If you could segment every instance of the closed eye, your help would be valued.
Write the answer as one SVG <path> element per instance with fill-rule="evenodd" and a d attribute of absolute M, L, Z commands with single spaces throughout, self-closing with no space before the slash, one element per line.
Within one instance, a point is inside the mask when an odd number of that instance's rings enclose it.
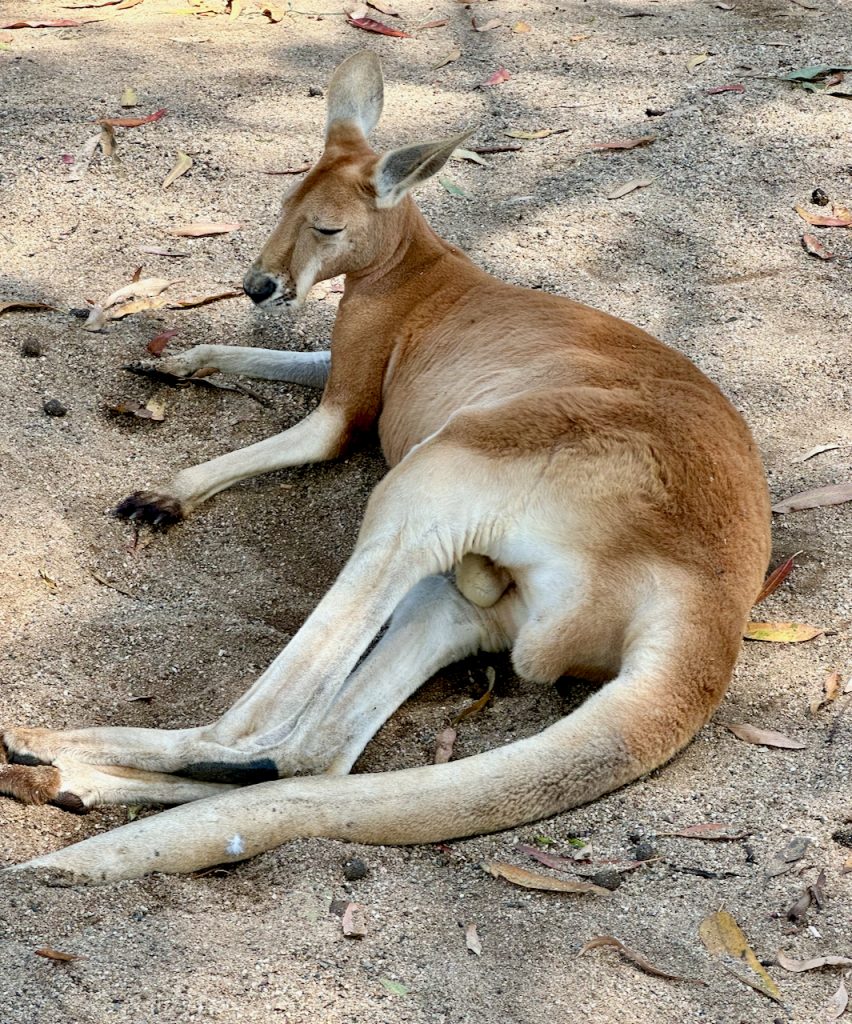
<path fill-rule="evenodd" d="M 320 234 L 327 236 L 335 235 L 340 233 L 345 229 L 341 228 L 326 228 L 315 226 L 314 229 L 316 231 Z"/>

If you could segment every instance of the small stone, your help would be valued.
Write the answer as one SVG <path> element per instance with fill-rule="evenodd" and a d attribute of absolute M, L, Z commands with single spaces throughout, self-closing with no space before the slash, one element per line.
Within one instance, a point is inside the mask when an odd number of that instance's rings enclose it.
<path fill-rule="evenodd" d="M 350 858 L 344 862 L 343 867 L 344 878 L 349 881 L 353 881 L 363 879 L 368 873 L 368 868 L 365 862 L 358 858 Z"/>
<path fill-rule="evenodd" d="M 69 309 L 69 314 L 76 319 L 86 320 L 89 316 L 91 311 L 90 308 L 83 308 L 78 307 Z"/>
<path fill-rule="evenodd" d="M 23 357 L 30 358 L 37 358 L 43 356 L 43 348 L 40 342 L 30 339 L 23 341 L 21 348 L 21 353 Z"/>
<path fill-rule="evenodd" d="M 311 86 L 308 90 L 308 96 L 312 98 L 319 97 L 321 98 L 323 95 L 323 90 L 315 86 Z"/>
<path fill-rule="evenodd" d="M 44 402 L 43 407 L 44 412 L 49 416 L 54 417 L 62 417 L 66 415 L 67 409 L 58 399 L 50 399 Z"/>
<path fill-rule="evenodd" d="M 592 875 L 590 880 L 595 884 L 611 891 L 618 889 L 621 885 L 623 881 L 623 875 L 614 868 L 605 868 Z"/>
<path fill-rule="evenodd" d="M 821 188 L 815 188 L 812 193 L 811 199 L 814 204 L 820 206 L 826 206 L 829 202 L 829 198 L 826 192 Z"/>
<path fill-rule="evenodd" d="M 642 840 L 635 845 L 632 854 L 632 859 L 639 861 L 646 861 L 656 856 L 656 849 L 652 843 L 646 840 Z"/>

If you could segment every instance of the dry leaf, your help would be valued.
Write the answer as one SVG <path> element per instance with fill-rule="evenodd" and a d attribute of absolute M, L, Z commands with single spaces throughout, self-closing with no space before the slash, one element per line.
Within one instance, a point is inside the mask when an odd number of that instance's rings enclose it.
<path fill-rule="evenodd" d="M 80 29 L 84 26 L 82 22 L 75 22 L 74 17 L 55 17 L 49 22 L 6 22 L 0 23 L 0 29 Z"/>
<path fill-rule="evenodd" d="M 852 481 L 847 481 L 843 483 L 829 485 L 800 492 L 772 506 L 772 511 L 778 513 L 784 513 L 839 504 L 852 500 Z"/>
<path fill-rule="evenodd" d="M 189 253 L 172 250 L 156 246 L 140 246 L 139 251 L 143 253 L 172 258 L 183 258 L 189 256 Z"/>
<path fill-rule="evenodd" d="M 617 948 L 621 954 L 634 963 L 642 970 L 651 975 L 674 981 L 687 981 L 704 985 L 707 984 L 699 979 L 693 979 L 667 972 L 657 967 L 641 954 L 627 946 L 614 936 L 608 935 L 597 935 L 586 941 L 577 955 L 581 956 L 591 950 L 603 946 L 611 946 Z"/>
<path fill-rule="evenodd" d="M 518 21 L 513 27 L 513 32 L 517 34 L 522 34 L 531 32 L 531 26 L 527 23 L 523 21 Z"/>
<path fill-rule="evenodd" d="M 367 929 L 365 909 L 362 905 L 352 902 L 348 902 L 342 916 L 342 929 L 344 937 L 353 938 L 363 938 L 367 933 Z"/>
<path fill-rule="evenodd" d="M 104 310 L 130 299 L 157 296 L 176 282 L 172 280 L 151 277 L 133 282 L 113 292 L 101 305 Z"/>
<path fill-rule="evenodd" d="M 466 948 L 477 956 L 481 956 L 482 948 L 475 923 L 469 923 L 465 929 L 465 938 Z"/>
<path fill-rule="evenodd" d="M 481 157 L 478 153 L 468 149 L 462 148 L 457 148 L 452 153 L 450 159 L 456 161 L 465 161 L 472 162 L 484 167 L 488 167 L 491 165 Z"/>
<path fill-rule="evenodd" d="M 116 140 L 113 128 L 109 125 L 102 125 L 99 139 L 99 144 L 102 152 L 105 157 L 110 158 L 115 157 L 116 151 Z"/>
<path fill-rule="evenodd" d="M 505 130 L 503 134 L 511 138 L 526 140 L 535 140 L 545 138 L 570 131 L 566 126 L 565 128 L 543 129 L 529 131 L 514 129 Z"/>
<path fill-rule="evenodd" d="M 823 684 L 822 693 L 810 703 L 810 708 L 811 714 L 815 715 L 825 706 L 836 700 L 841 694 L 841 688 L 842 678 L 839 671 L 833 671 L 826 674 Z"/>
<path fill-rule="evenodd" d="M 844 979 L 841 978 L 840 985 L 838 989 L 831 998 L 826 1008 L 826 1016 L 830 1019 L 837 1019 L 842 1016 L 846 1009 L 848 1004 L 848 993 L 846 988 Z"/>
<path fill-rule="evenodd" d="M 47 946 L 35 950 L 35 955 L 57 962 L 73 962 L 84 958 L 76 954 L 72 954 L 56 950 Z"/>
<path fill-rule="evenodd" d="M 447 763 L 451 758 L 455 741 L 457 737 L 457 732 L 452 726 L 448 726 L 437 735 L 433 762 L 437 764 Z"/>
<path fill-rule="evenodd" d="M 284 9 L 275 4 L 267 3 L 262 3 L 260 6 L 261 13 L 266 16 L 272 24 L 276 24 L 283 20 L 285 13 Z"/>
<path fill-rule="evenodd" d="M 618 199 L 638 189 L 649 186 L 653 183 L 654 179 L 650 178 L 637 178 L 629 181 L 607 194 L 605 198 L 609 200 L 613 200 Z"/>
<path fill-rule="evenodd" d="M 230 233 L 240 228 L 240 223 L 198 221 L 190 224 L 170 229 L 166 232 L 172 236 L 183 237 L 203 237 Z"/>
<path fill-rule="evenodd" d="M 733 83 L 706 89 L 705 92 L 708 95 L 713 95 L 731 92 L 738 93 L 744 93 L 745 89 L 743 85 L 739 83 Z"/>
<path fill-rule="evenodd" d="M 368 6 L 372 7 L 385 15 L 393 17 L 399 17 L 399 13 L 389 4 L 381 0 L 366 0 Z"/>
<path fill-rule="evenodd" d="M 432 66 L 432 70 L 437 70 L 459 59 L 461 55 L 461 50 L 457 47 L 453 47 L 439 62 Z"/>
<path fill-rule="evenodd" d="M 228 291 L 167 301 L 168 308 L 175 309 L 182 309 L 195 308 L 220 301 L 243 296 L 245 292 L 241 289 L 237 289 Z"/>
<path fill-rule="evenodd" d="M 700 924 L 699 933 L 701 940 L 711 954 L 722 959 L 725 967 L 738 979 L 774 1001 L 781 1003 L 781 995 L 777 985 L 758 960 L 734 918 L 728 911 L 722 910 L 706 917 Z M 754 977 L 741 973 L 743 967 L 748 967 L 753 973 Z"/>
<path fill-rule="evenodd" d="M 494 30 L 502 26 L 504 22 L 499 18 L 492 18 L 485 22 L 478 24 L 475 19 L 472 19 L 472 26 L 474 31 L 482 33 Z"/>
<path fill-rule="evenodd" d="M 126 117 L 106 118 L 98 119 L 95 123 L 103 126 L 129 128 L 136 127 L 157 121 L 166 115 L 168 110 L 161 108 L 149 115 L 140 117 Z"/>
<path fill-rule="evenodd" d="M 691 838 L 705 840 L 738 840 L 746 837 L 751 833 L 743 830 L 737 830 L 727 824 L 719 822 L 707 822 L 689 826 L 674 832 L 664 832 L 659 835 L 682 838 Z"/>
<path fill-rule="evenodd" d="M 627 139 L 615 140 L 608 142 L 592 144 L 589 148 L 592 150 L 628 150 L 653 143 L 657 137 L 648 135 L 632 139 Z"/>
<path fill-rule="evenodd" d="M 575 893 L 594 893 L 602 895 L 610 895 L 609 890 L 590 882 L 573 880 L 567 881 L 544 875 L 506 863 L 493 861 L 481 863 L 481 868 L 495 877 L 504 879 L 515 885 L 529 889 L 544 891 Z"/>
<path fill-rule="evenodd" d="M 841 449 L 841 445 L 834 443 L 827 443 L 815 446 L 802 455 L 792 460 L 795 463 L 803 463 L 816 456 L 825 452 Z"/>
<path fill-rule="evenodd" d="M 783 950 L 778 950 L 777 959 L 780 966 L 787 971 L 795 973 L 805 972 L 825 966 L 852 966 L 852 958 L 836 955 L 828 955 L 802 960 L 795 959 L 787 955 Z"/>
<path fill-rule="evenodd" d="M 370 32 L 398 38 L 411 38 L 410 34 L 403 31 L 384 24 L 374 19 L 367 17 L 360 17 L 356 18 L 351 15 L 347 15 L 347 23 L 362 30 Z"/>
<path fill-rule="evenodd" d="M 193 159 L 187 154 L 183 152 L 179 152 L 177 160 L 172 169 L 162 183 L 162 188 L 167 189 L 173 184 L 175 180 L 188 172 L 193 167 L 194 163 Z"/>
<path fill-rule="evenodd" d="M 487 688 L 484 694 L 476 701 L 466 707 L 453 719 L 452 724 L 454 726 L 465 719 L 477 713 L 483 709 L 491 698 L 496 679 L 496 674 L 494 668 L 489 666 L 486 670 Z"/>
<path fill-rule="evenodd" d="M 797 214 L 810 225 L 826 227 L 848 227 L 852 226 L 852 212 L 842 207 L 834 207 L 834 215 L 828 216 L 812 213 L 803 207 L 798 205 L 793 207 Z"/>
<path fill-rule="evenodd" d="M 118 320 L 137 313 L 165 308 L 168 304 L 168 300 L 163 297 L 153 297 L 151 298 L 140 298 L 126 302 L 121 305 L 114 308 L 108 313 L 108 320 Z"/>
<path fill-rule="evenodd" d="M 797 643 L 809 641 L 825 633 L 822 628 L 800 623 L 784 622 L 749 622 L 743 638 L 755 641 L 785 643 Z"/>
<path fill-rule="evenodd" d="M 588 39 L 593 36 L 590 34 L 576 34 L 569 37 L 568 40 L 569 43 L 574 44 Z"/>
<path fill-rule="evenodd" d="M 792 555 L 768 575 L 754 603 L 756 605 L 760 603 L 773 593 L 789 575 L 794 566 L 794 559 L 803 552 L 799 551 Z"/>
<path fill-rule="evenodd" d="M 774 854 L 765 867 L 764 872 L 767 877 L 776 877 L 791 870 L 792 865 L 802 858 L 811 844 L 811 839 L 807 836 L 794 836 L 782 850 Z M 809 887 L 810 896 L 814 895 L 814 887 Z"/>
<path fill-rule="evenodd" d="M 498 85 L 508 81 L 511 77 L 510 73 L 505 68 L 500 67 L 487 79 L 482 84 L 483 87 L 490 87 Z"/>
<path fill-rule="evenodd" d="M 155 335 L 147 344 L 146 347 L 147 352 L 153 356 L 160 357 L 168 342 L 179 332 L 175 329 L 167 329 Z"/>
<path fill-rule="evenodd" d="M 718 724 L 726 728 L 741 740 L 749 743 L 777 748 L 797 750 L 806 748 L 806 744 L 800 742 L 775 731 L 761 728 L 745 723 L 728 723 L 722 722 Z"/>
<path fill-rule="evenodd" d="M 120 102 L 120 106 L 126 108 L 133 107 L 138 104 L 138 97 L 136 91 L 131 87 L 126 87 L 121 94 Z"/>
<path fill-rule="evenodd" d="M 280 170 L 270 169 L 265 169 L 261 172 L 270 175 L 293 175 L 305 173 L 311 169 L 312 164 L 307 162 L 299 166 L 286 168 Z"/>
<path fill-rule="evenodd" d="M 152 397 L 143 405 L 134 401 L 123 402 L 111 407 L 109 411 L 121 415 L 131 415 L 137 418 L 158 422 L 162 422 L 165 418 L 165 403 Z"/>
<path fill-rule="evenodd" d="M 237 19 L 242 11 L 244 6 L 243 0 L 230 0 L 228 7 L 228 12 L 229 20 L 233 21 Z"/>
<path fill-rule="evenodd" d="M 827 261 L 835 258 L 835 254 L 827 250 L 813 234 L 805 232 L 802 236 L 801 242 L 806 252 L 822 260 Z"/>
<path fill-rule="evenodd" d="M 88 139 L 75 158 L 73 163 L 65 180 L 69 182 L 81 180 L 88 168 L 93 158 L 95 153 L 100 146 L 102 141 L 102 134 L 98 133 Z"/>
<path fill-rule="evenodd" d="M 0 314 L 9 311 L 55 311 L 56 307 L 51 306 L 44 303 L 20 300 L 0 300 Z"/>
<path fill-rule="evenodd" d="M 708 58 L 709 54 L 705 53 L 694 55 L 687 60 L 686 65 L 687 69 L 691 72 L 695 71 L 697 67 L 704 63 Z"/>

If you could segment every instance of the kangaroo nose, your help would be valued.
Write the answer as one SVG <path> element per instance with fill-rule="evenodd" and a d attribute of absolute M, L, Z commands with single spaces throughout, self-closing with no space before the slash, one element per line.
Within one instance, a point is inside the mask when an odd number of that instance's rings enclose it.
<path fill-rule="evenodd" d="M 261 271 L 251 270 L 244 277 L 243 285 L 246 293 L 256 304 L 261 303 L 272 296 L 277 287 L 277 279 Z"/>

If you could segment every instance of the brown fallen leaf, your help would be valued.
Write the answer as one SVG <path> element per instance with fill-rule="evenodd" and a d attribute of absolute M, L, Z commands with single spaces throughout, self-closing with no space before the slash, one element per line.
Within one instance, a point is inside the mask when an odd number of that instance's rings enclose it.
<path fill-rule="evenodd" d="M 362 30 L 370 32 L 398 38 L 412 38 L 410 34 L 396 28 L 389 26 L 370 17 L 354 17 L 351 15 L 347 15 L 347 24 Z"/>
<path fill-rule="evenodd" d="M 746 723 L 735 723 L 720 722 L 719 724 L 726 728 L 744 742 L 776 748 L 796 750 L 806 748 L 806 744 L 788 737 L 776 731 L 757 727 Z"/>
<path fill-rule="evenodd" d="M 342 917 L 342 927 L 343 935 L 348 938 L 363 938 L 367 933 L 367 929 L 365 908 L 360 904 L 349 902 L 345 908 Z"/>
<path fill-rule="evenodd" d="M 823 682 L 822 691 L 819 695 L 811 701 L 810 710 L 812 715 L 816 715 L 822 708 L 835 701 L 841 694 L 842 677 L 840 672 L 835 670 L 827 673 Z"/>
<path fill-rule="evenodd" d="M 53 19 L 51 20 L 23 20 L 6 22 L 0 23 L 0 29 L 7 30 L 29 28 L 71 28 L 82 27 L 83 23 L 73 19 Z"/>
<path fill-rule="evenodd" d="M 525 888 L 534 890 L 585 894 L 592 893 L 603 895 L 610 895 L 610 891 L 593 883 L 585 881 L 567 881 L 538 873 L 503 862 L 492 861 L 481 863 L 482 869 L 495 877 L 504 879 L 515 885 Z"/>
<path fill-rule="evenodd" d="M 684 981 L 697 984 L 706 985 L 702 979 L 689 978 L 662 970 L 641 954 L 627 946 L 620 940 L 610 935 L 597 935 L 586 941 L 577 955 L 582 956 L 591 950 L 603 946 L 609 946 L 617 948 L 621 954 L 634 963 L 642 970 L 651 975 L 673 981 Z"/>
<path fill-rule="evenodd" d="M 457 732 L 452 726 L 448 726 L 439 733 L 436 738 L 436 743 L 433 761 L 436 764 L 448 763 L 452 755 L 454 743 L 457 737 Z"/>
<path fill-rule="evenodd" d="M 131 277 L 131 282 L 137 282 L 141 279 L 142 271 L 145 268 L 141 265 L 136 267 Z"/>
<path fill-rule="evenodd" d="M 526 140 L 535 140 L 547 138 L 554 135 L 565 133 L 572 129 L 565 127 L 560 128 L 531 130 L 512 129 L 504 130 L 503 134 L 511 138 Z"/>
<path fill-rule="evenodd" d="M 189 253 L 172 250 L 156 246 L 140 246 L 139 251 L 143 253 L 170 258 L 184 258 L 189 256 Z"/>
<path fill-rule="evenodd" d="M 628 150 L 647 145 L 656 141 L 656 136 L 647 135 L 638 138 L 614 140 L 609 142 L 597 143 L 593 144 L 588 148 L 591 150 Z"/>
<path fill-rule="evenodd" d="M 474 31 L 482 33 L 488 32 L 503 26 L 503 21 L 499 18 L 492 18 L 487 21 L 482 23 L 477 23 L 476 19 L 472 19 L 471 24 Z"/>
<path fill-rule="evenodd" d="M 157 121 L 167 114 L 167 109 L 161 108 L 149 115 L 140 117 L 132 117 L 128 116 L 122 117 L 97 119 L 94 123 L 111 127 L 131 128 L 136 127 Z"/>
<path fill-rule="evenodd" d="M 203 237 L 230 233 L 241 228 L 240 223 L 199 221 L 170 229 L 166 233 L 178 237 Z"/>
<path fill-rule="evenodd" d="M 772 506 L 772 511 L 780 514 L 813 508 L 825 507 L 846 502 L 852 500 L 852 480 L 838 484 L 834 484 L 811 489 L 795 494 Z"/>
<path fill-rule="evenodd" d="M 471 150 L 476 153 L 485 155 L 512 152 L 519 152 L 523 151 L 523 147 L 515 144 L 508 144 L 504 145 L 499 144 L 487 146 L 470 146 Z"/>
<path fill-rule="evenodd" d="M 836 443 L 828 443 L 819 445 L 813 447 L 803 454 L 793 459 L 792 462 L 797 463 L 803 463 L 820 454 L 831 451 L 840 449 L 842 446 Z"/>
<path fill-rule="evenodd" d="M 743 638 L 755 641 L 782 643 L 799 643 L 811 640 L 823 634 L 825 629 L 807 624 L 787 622 L 748 622 Z"/>
<path fill-rule="evenodd" d="M 450 51 L 435 64 L 432 66 L 432 70 L 437 70 L 457 60 L 461 57 L 461 50 L 457 47 L 453 47 Z"/>
<path fill-rule="evenodd" d="M 509 80 L 511 77 L 510 73 L 504 68 L 500 67 L 493 73 L 485 81 L 481 83 L 483 87 L 492 87 L 503 83 Z"/>
<path fill-rule="evenodd" d="M 173 167 L 164 180 L 162 184 L 162 189 L 167 189 L 180 177 L 188 172 L 194 165 L 193 159 L 187 154 L 183 152 L 179 152 L 178 157 Z"/>
<path fill-rule="evenodd" d="M 740 981 L 776 1002 L 782 1003 L 779 987 L 758 960 L 733 916 L 727 910 L 721 910 L 706 917 L 699 926 L 699 935 L 704 945 L 711 954 L 722 960 L 724 967 Z M 743 968 L 748 968 L 751 974 L 743 973 Z"/>
<path fill-rule="evenodd" d="M 267 17 L 272 24 L 276 24 L 282 21 L 285 16 L 285 10 L 276 4 L 265 2 L 259 5 L 262 14 Z"/>
<path fill-rule="evenodd" d="M 476 714 L 484 708 L 492 696 L 496 678 L 495 670 L 489 666 L 486 670 L 487 688 L 483 695 L 477 700 L 460 711 L 451 722 L 453 726 L 457 725 L 463 720 Z"/>
<path fill-rule="evenodd" d="M 650 178 L 637 178 L 629 181 L 618 187 L 606 195 L 605 199 L 612 200 L 621 198 L 638 189 L 647 187 L 653 184 L 654 179 Z"/>
<path fill-rule="evenodd" d="M 48 946 L 34 950 L 35 955 L 57 962 L 69 963 L 86 958 L 79 955 L 59 951 Z"/>
<path fill-rule="evenodd" d="M 116 5 L 122 0 L 89 0 L 89 2 L 70 4 L 60 4 L 61 9 L 78 9 L 82 10 Z"/>
<path fill-rule="evenodd" d="M 778 950 L 777 959 L 780 966 L 787 971 L 795 973 L 805 972 L 825 966 L 852 966 L 852 958 L 838 955 L 827 955 L 801 960 L 795 959 L 789 956 L 782 950 Z"/>
<path fill-rule="evenodd" d="M 181 309 L 196 308 L 220 301 L 243 296 L 244 292 L 242 288 L 227 291 L 167 301 L 167 307 L 173 309 Z"/>
<path fill-rule="evenodd" d="M 827 250 L 813 234 L 805 232 L 802 236 L 801 241 L 802 245 L 806 252 L 822 260 L 827 261 L 835 258 L 835 254 Z"/>
<path fill-rule="evenodd" d="M 293 175 L 305 173 L 311 169 L 312 164 L 307 162 L 297 167 L 291 167 L 280 170 L 265 169 L 261 172 L 270 175 Z"/>
<path fill-rule="evenodd" d="M 10 311 L 56 311 L 56 307 L 51 306 L 47 304 L 39 302 L 19 300 L 0 300 L 0 314 Z"/>
<path fill-rule="evenodd" d="M 714 95 L 731 92 L 738 93 L 744 93 L 745 87 L 740 83 L 733 83 L 705 89 L 705 94 L 710 95 Z"/>
<path fill-rule="evenodd" d="M 803 552 L 799 551 L 792 555 L 772 571 L 767 577 L 761 589 L 754 602 L 755 606 L 760 603 L 773 593 L 790 574 L 794 566 L 794 559 Z"/>
<path fill-rule="evenodd" d="M 786 911 L 786 918 L 796 926 L 802 924 L 811 905 L 812 901 L 811 887 L 807 887 L 792 905 Z"/>
<path fill-rule="evenodd" d="M 130 299 L 155 297 L 177 282 L 173 280 L 152 277 L 134 281 L 129 284 L 111 293 L 101 305 L 104 311 Z"/>
<path fill-rule="evenodd" d="M 161 356 L 163 351 L 168 343 L 178 332 L 176 329 L 166 329 L 156 335 L 147 343 L 146 348 L 147 352 L 153 356 L 157 357 Z"/>
<path fill-rule="evenodd" d="M 131 415 L 140 419 L 162 422 L 165 418 L 165 404 L 160 400 L 151 397 L 144 405 L 134 401 L 123 402 L 109 408 L 110 412 L 119 415 Z"/>
<path fill-rule="evenodd" d="M 809 224 L 813 226 L 832 227 L 852 227 L 852 212 L 846 209 L 841 207 L 839 211 L 835 206 L 833 216 L 826 216 L 812 213 L 801 206 L 797 205 L 793 207 L 797 214 Z"/>
<path fill-rule="evenodd" d="M 116 156 L 116 140 L 113 128 L 109 125 L 102 125 L 99 139 L 99 144 L 104 157 L 111 158 Z"/>
<path fill-rule="evenodd" d="M 130 9 L 137 6 L 145 0 L 122 0 L 116 7 L 117 12 L 118 11 Z"/>
<path fill-rule="evenodd" d="M 128 301 L 119 306 L 117 306 L 107 313 L 107 319 L 112 320 L 119 320 L 131 315 L 150 310 L 154 310 L 166 308 L 168 304 L 168 300 L 165 297 L 159 296 L 148 298 L 140 298 Z"/>
<path fill-rule="evenodd" d="M 481 956 L 482 948 L 475 923 L 469 923 L 465 929 L 465 943 L 468 950 L 477 956 Z"/>
<path fill-rule="evenodd" d="M 842 977 L 838 989 L 831 998 L 826 1007 L 826 1016 L 830 1019 L 837 1019 L 841 1017 L 847 1008 L 848 1002 L 848 992 L 845 985 L 845 981 Z"/>
<path fill-rule="evenodd" d="M 811 844 L 811 839 L 807 836 L 794 836 L 784 848 L 774 854 L 765 865 L 764 872 L 768 878 L 776 877 L 790 871 L 795 863 L 803 858 Z M 810 894 L 813 898 L 813 889 L 809 886 Z"/>
<path fill-rule="evenodd" d="M 706 822 L 684 827 L 677 831 L 660 833 L 661 836 L 718 841 L 731 840 L 737 840 L 747 837 L 750 833 L 745 830 L 739 830 L 730 825 L 720 822 Z"/>

